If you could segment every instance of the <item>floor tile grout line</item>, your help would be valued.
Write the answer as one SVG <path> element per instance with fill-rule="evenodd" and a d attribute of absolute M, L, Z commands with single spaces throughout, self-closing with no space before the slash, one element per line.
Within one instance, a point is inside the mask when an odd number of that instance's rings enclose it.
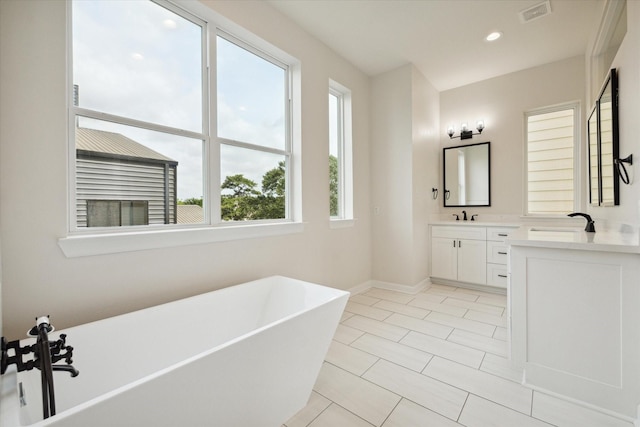
<path fill-rule="evenodd" d="M 478 370 L 483 372 L 487 372 L 486 371 L 482 371 L 481 366 L 482 368 L 482 364 L 483 364 L 487 354 L 487 352 L 484 352 L 484 353 L 481 360 L 479 365 L 477 369 Z M 487 373 L 489 373 L 488 371 Z"/>
<path fill-rule="evenodd" d="M 480 367 L 476 368 L 445 357 L 434 354 L 425 367 L 420 373 L 430 378 L 434 378 L 424 373 L 424 371 L 434 358 L 438 357 L 438 358 L 466 367 L 477 370 L 483 373 L 499 379 L 508 381 L 526 388 L 524 385 L 516 381 L 494 374 L 494 373 L 482 370 Z M 487 354 L 485 351 L 485 356 Z M 394 363 L 389 361 L 387 362 Z M 480 365 L 482 365 L 482 361 Z M 484 355 L 483 360 L 484 362 Z M 469 390 L 464 390 L 467 391 Z"/>
<path fill-rule="evenodd" d="M 398 401 L 394 407 L 385 418 L 381 424 L 381 426 L 384 426 L 387 421 L 398 407 L 402 401 L 402 400 L 406 398 L 403 396 L 402 395 L 399 401 Z"/>
<path fill-rule="evenodd" d="M 494 404 L 506 409 L 525 416 L 550 425 L 550 426 L 559 427 L 542 419 L 534 417 L 533 416 L 510 407 L 498 402 L 496 402 L 486 397 L 481 396 L 473 392 L 467 391 L 469 396 L 467 398 L 472 395 L 478 398 Z M 465 401 L 466 406 L 467 401 Z M 533 402 L 533 395 L 532 400 Z M 464 411 L 464 404 L 463 409 Z M 462 415 L 462 410 L 461 413 Z"/>
<path fill-rule="evenodd" d="M 471 393 L 467 391 L 467 395 L 458 415 L 457 419 L 455 420 L 457 424 L 461 422 L 459 421 L 461 417 L 468 400 Z"/>
<path fill-rule="evenodd" d="M 462 366 L 466 366 L 458 362 L 452 361 L 446 358 L 434 355 L 434 358 L 431 359 L 421 374 L 427 377 L 442 383 L 463 391 L 467 393 L 475 395 L 475 396 L 496 404 L 512 410 L 519 413 L 528 416 L 532 416 L 524 412 L 518 411 L 517 409 L 511 408 L 503 404 L 494 401 L 486 397 L 481 396 L 468 390 L 466 390 L 460 387 L 438 379 L 429 375 L 424 372 L 433 359 L 436 357 L 458 364 Z M 508 381 L 521 386 L 527 391 L 531 391 L 531 401 L 533 401 L 533 390 L 528 388 L 523 385 L 516 382 L 493 374 L 489 372 L 478 370 L 481 372 L 499 379 Z"/>
<path fill-rule="evenodd" d="M 354 412 L 348 409 L 315 390 L 312 391 L 314 392 L 326 399 L 331 403 L 325 408 L 304 427 L 306 427 L 310 426 L 316 419 L 320 417 L 320 415 L 326 411 L 333 404 L 341 408 L 370 425 L 375 427 L 375 424 L 373 424 Z M 402 396 L 400 396 L 400 401 L 402 398 Z"/>
<path fill-rule="evenodd" d="M 400 396 L 400 400 L 404 399 L 417 405 L 425 409 L 438 414 L 446 418 L 455 422 L 457 422 L 449 417 L 433 409 L 427 407 L 405 396 L 399 394 L 375 382 L 369 380 L 363 377 L 362 379 L 395 395 Z M 431 380 L 435 381 L 439 383 L 444 384 L 462 391 L 470 395 L 470 392 L 437 379 L 424 374 L 421 372 L 417 372 L 418 374 L 423 375 Z M 409 369 L 391 361 L 385 359 L 381 359 L 400 368 Z M 429 365 L 429 364 L 436 356 L 434 355 L 429 361 L 423 370 Z M 378 363 L 377 361 L 374 365 Z"/>
<path fill-rule="evenodd" d="M 396 344 L 401 345 L 409 349 L 421 352 L 425 355 L 430 356 L 429 359 L 430 360 L 436 355 L 425 351 L 400 342 L 393 341 L 385 338 L 376 336 L 372 334 L 364 333 L 387 341 Z M 352 348 L 373 356 L 391 363 L 396 363 L 386 358 L 370 352 L 366 350 L 363 350 L 357 347 L 351 346 L 351 343 L 346 345 Z M 420 373 L 422 371 L 415 371 L 415 370 L 402 365 L 398 365 L 416 372 Z M 362 375 L 363 375 L 371 368 L 372 364 Z M 352 342 L 354 342 L 361 338 L 362 336 L 357 339 Z M 408 331 L 407 333 L 407 334 L 412 331 Z"/>

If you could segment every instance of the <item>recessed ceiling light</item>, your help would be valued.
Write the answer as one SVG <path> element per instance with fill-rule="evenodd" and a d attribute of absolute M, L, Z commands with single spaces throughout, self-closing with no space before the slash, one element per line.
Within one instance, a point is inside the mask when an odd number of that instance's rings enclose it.
<path fill-rule="evenodd" d="M 497 31 L 495 31 L 486 36 L 485 40 L 488 41 L 494 41 L 498 39 L 502 36 L 502 33 Z"/>

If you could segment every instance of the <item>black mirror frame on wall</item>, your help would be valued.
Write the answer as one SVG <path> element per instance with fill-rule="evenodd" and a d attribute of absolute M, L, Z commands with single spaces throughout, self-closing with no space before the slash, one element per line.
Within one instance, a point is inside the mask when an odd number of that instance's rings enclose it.
<path fill-rule="evenodd" d="M 590 203 L 593 206 L 615 206 L 620 204 L 620 192 L 619 188 L 620 174 L 618 166 L 619 160 L 619 132 L 618 81 L 615 67 L 609 73 L 604 83 L 587 122 L 589 173 Z"/>
<path fill-rule="evenodd" d="M 452 207 L 491 206 L 491 158 L 490 141 L 478 143 L 448 147 L 443 148 L 443 182 L 444 188 L 443 207 Z M 464 165 L 464 170 L 459 170 L 460 164 Z"/>

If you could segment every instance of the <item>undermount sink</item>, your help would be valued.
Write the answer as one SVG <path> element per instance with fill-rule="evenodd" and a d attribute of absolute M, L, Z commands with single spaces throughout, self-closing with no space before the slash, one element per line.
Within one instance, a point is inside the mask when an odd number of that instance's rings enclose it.
<path fill-rule="evenodd" d="M 558 233 L 556 232 L 565 233 L 574 233 L 579 232 L 584 230 L 577 228 L 573 228 L 551 227 L 533 227 L 528 231 L 535 232 L 551 232 Z"/>

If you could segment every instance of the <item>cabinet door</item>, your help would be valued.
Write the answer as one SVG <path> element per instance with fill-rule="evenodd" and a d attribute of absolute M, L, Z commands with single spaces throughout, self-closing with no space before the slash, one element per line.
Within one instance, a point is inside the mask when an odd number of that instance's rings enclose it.
<path fill-rule="evenodd" d="M 456 280 L 477 284 L 486 284 L 486 242 L 478 240 L 458 240 L 458 279 Z"/>
<path fill-rule="evenodd" d="M 432 266 L 432 276 L 435 277 L 453 280 L 457 280 L 457 244 L 458 240 L 447 238 L 440 238 L 434 237 L 432 240 L 432 250 L 431 254 Z"/>

